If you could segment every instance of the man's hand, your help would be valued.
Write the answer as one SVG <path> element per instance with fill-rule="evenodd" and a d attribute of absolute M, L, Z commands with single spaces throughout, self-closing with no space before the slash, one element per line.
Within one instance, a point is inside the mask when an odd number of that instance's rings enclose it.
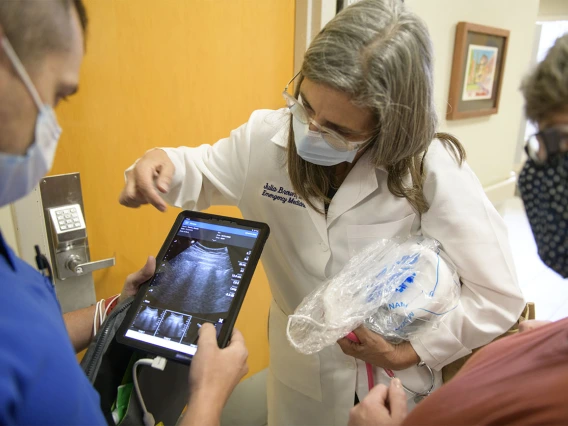
<path fill-rule="evenodd" d="M 355 357 L 378 367 L 396 370 L 403 370 L 419 363 L 420 359 L 409 342 L 404 342 L 400 344 L 394 345 L 387 341 L 378 334 L 368 330 L 365 326 L 361 326 L 353 331 L 359 339 L 360 343 L 356 343 L 344 338 L 340 339 L 338 343 L 345 354 Z"/>
<path fill-rule="evenodd" d="M 93 320 L 96 305 L 63 314 L 64 321 L 71 341 L 77 353 L 87 348 L 93 337 Z M 156 263 L 154 258 L 150 256 L 142 269 L 128 276 L 126 280 L 119 298 L 119 303 L 128 297 L 136 294 L 141 284 L 151 278 L 155 270 Z"/>
<path fill-rule="evenodd" d="M 350 411 L 349 426 L 372 426 L 401 425 L 407 414 L 407 400 L 406 395 L 402 387 L 400 380 L 396 378 L 392 380 L 389 388 L 382 384 L 378 385 L 372 389 L 364 400 Z"/>
<path fill-rule="evenodd" d="M 125 282 L 119 298 L 119 303 L 131 296 L 136 295 L 140 286 L 145 282 L 151 278 L 155 271 L 156 264 L 155 257 L 149 256 L 143 268 L 136 272 L 129 275 Z"/>
<path fill-rule="evenodd" d="M 197 352 L 191 363 L 189 375 L 190 397 L 187 413 L 182 422 L 183 426 L 191 425 L 208 426 L 219 424 L 221 412 L 230 395 L 238 383 L 248 372 L 247 358 L 248 354 L 242 334 L 236 328 L 233 332 L 230 343 L 225 349 L 219 349 L 215 327 L 207 322 L 200 328 Z"/>
<path fill-rule="evenodd" d="M 135 208 L 145 204 L 151 204 L 160 211 L 165 211 L 167 206 L 160 196 L 158 192 L 167 193 L 175 170 L 175 168 L 165 151 L 158 149 L 153 149 L 140 158 L 133 169 L 126 173 L 126 184 L 120 196 L 119 201 L 123 206 Z"/>
<path fill-rule="evenodd" d="M 519 332 L 524 332 L 528 331 L 545 326 L 552 323 L 552 321 L 540 320 L 526 320 L 519 323 Z"/>

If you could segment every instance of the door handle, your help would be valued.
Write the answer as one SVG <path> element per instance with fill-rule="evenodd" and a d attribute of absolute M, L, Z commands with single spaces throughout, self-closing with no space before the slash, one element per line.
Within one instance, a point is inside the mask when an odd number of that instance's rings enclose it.
<path fill-rule="evenodd" d="M 83 275 L 94 271 L 111 267 L 115 265 L 115 258 L 110 258 L 97 261 L 81 263 L 83 262 L 80 256 L 76 255 L 71 255 L 66 263 L 66 267 L 77 275 Z"/>

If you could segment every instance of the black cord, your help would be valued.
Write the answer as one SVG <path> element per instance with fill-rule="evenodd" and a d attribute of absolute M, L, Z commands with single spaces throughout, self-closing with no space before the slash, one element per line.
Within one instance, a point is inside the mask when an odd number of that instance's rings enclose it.
<path fill-rule="evenodd" d="M 43 276 L 48 277 L 51 282 L 53 286 L 54 283 L 53 278 L 53 274 L 51 266 L 46 256 L 42 254 L 38 245 L 35 245 L 34 247 L 36 254 L 35 259 L 38 270 L 42 273 Z M 46 273 L 47 270 L 47 275 Z"/>

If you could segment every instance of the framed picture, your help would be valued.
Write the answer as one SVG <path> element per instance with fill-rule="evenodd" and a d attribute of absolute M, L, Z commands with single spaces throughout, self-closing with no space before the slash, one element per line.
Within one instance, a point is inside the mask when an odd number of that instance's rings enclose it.
<path fill-rule="evenodd" d="M 446 120 L 452 120 L 496 114 L 498 110 L 510 31 L 506 30 L 464 22 L 459 22 L 457 26 L 447 113 Z"/>
<path fill-rule="evenodd" d="M 338 13 L 344 9 L 345 8 L 356 2 L 358 0 L 337 0 L 336 3 L 336 12 Z"/>
<path fill-rule="evenodd" d="M 360 0 L 336 0 L 337 5 L 336 8 L 336 12 L 338 13 L 344 9 L 345 8 L 355 3 Z M 403 3 L 404 3 L 404 0 L 399 0 Z"/>

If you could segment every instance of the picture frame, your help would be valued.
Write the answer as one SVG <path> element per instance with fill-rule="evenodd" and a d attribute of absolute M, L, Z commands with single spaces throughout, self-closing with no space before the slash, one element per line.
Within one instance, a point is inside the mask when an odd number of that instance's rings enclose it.
<path fill-rule="evenodd" d="M 454 120 L 491 115 L 498 113 L 501 92 L 507 53 L 510 31 L 503 29 L 485 26 L 467 22 L 458 22 L 456 32 L 446 120 Z"/>
<path fill-rule="evenodd" d="M 347 7 L 359 1 L 360 0 L 336 0 L 336 13 L 338 13 Z M 403 1 L 405 0 L 401 0 Z"/>

